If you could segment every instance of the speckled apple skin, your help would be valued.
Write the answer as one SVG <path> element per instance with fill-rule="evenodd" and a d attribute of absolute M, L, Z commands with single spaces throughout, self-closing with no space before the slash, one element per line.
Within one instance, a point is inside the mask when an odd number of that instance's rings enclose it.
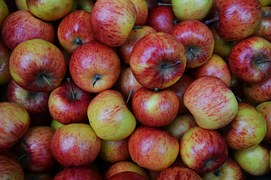
<path fill-rule="evenodd" d="M 164 170 L 159 173 L 158 180 L 173 179 L 183 180 L 188 179 L 198 180 L 202 180 L 202 178 L 196 172 L 189 168 L 181 167 L 170 167 Z"/>
<path fill-rule="evenodd" d="M 90 167 L 86 166 L 81 166 L 79 167 L 73 167 L 67 168 L 59 172 L 55 175 L 54 180 L 60 180 L 71 179 L 84 180 L 89 179 L 98 180 L 102 180 L 102 179 L 101 175 L 94 170 Z"/>
<path fill-rule="evenodd" d="M 19 163 L 5 155 L 1 154 L 0 157 L 0 179 L 9 179 L 24 180 L 24 172 L 22 168 Z"/>

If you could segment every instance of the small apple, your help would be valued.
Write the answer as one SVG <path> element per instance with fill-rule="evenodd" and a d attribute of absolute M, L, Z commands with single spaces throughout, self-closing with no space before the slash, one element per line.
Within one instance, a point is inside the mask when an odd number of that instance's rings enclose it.
<path fill-rule="evenodd" d="M 136 15 L 137 13 L 136 17 L 135 26 L 141 26 L 145 25 L 146 22 L 148 17 L 148 5 L 146 0 L 132 0 L 130 1 L 134 4 L 136 11 Z"/>
<path fill-rule="evenodd" d="M 10 53 L 11 53 L 9 49 L 6 47 L 2 41 L 0 41 L 0 68 L 1 66 L 0 71 L 0 85 L 3 85 L 9 83 L 12 78 L 11 77 L 9 67 L 9 63 Z"/>
<path fill-rule="evenodd" d="M 0 156 L 0 179 L 9 179 L 24 180 L 24 173 L 23 169 L 19 163 L 13 159 L 6 155 L 2 154 Z"/>
<path fill-rule="evenodd" d="M 78 167 L 69 167 L 64 169 L 60 171 L 55 175 L 53 179 L 56 180 L 88 180 L 86 179 L 93 180 L 102 180 L 102 178 L 100 174 L 96 172 L 93 168 L 86 166 L 82 166 Z"/>
<path fill-rule="evenodd" d="M 260 24 L 258 28 L 254 33 L 254 35 L 263 37 L 264 38 L 270 42 L 271 42 L 271 29 L 270 31 L 271 27 L 271 6 L 266 6 L 268 7 L 262 7 L 262 16 L 263 16 L 261 20 Z"/>
<path fill-rule="evenodd" d="M 5 1 L 4 0 L 0 0 L 0 27 L 1 27 L 5 19 L 9 14 L 9 12 L 10 14 L 9 9 Z"/>
<path fill-rule="evenodd" d="M 269 101 L 263 102 L 257 105 L 256 107 L 257 111 L 258 111 L 262 114 L 265 119 L 267 126 L 267 132 L 265 137 L 263 141 L 264 143 L 271 144 L 271 100 Z"/>
<path fill-rule="evenodd" d="M 182 167 L 170 167 L 160 172 L 158 177 L 157 180 L 173 179 L 177 179 L 180 180 L 185 179 L 202 180 L 202 179 L 199 174 L 196 173 L 196 172 L 191 169 Z"/>

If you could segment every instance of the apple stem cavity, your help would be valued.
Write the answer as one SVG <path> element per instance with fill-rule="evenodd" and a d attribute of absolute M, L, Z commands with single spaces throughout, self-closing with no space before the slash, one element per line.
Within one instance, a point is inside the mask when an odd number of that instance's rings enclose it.
<path fill-rule="evenodd" d="M 256 65 L 257 65 L 265 63 L 270 63 L 271 61 L 271 59 L 268 59 L 264 57 L 259 57 L 258 59 L 257 57 L 255 61 L 254 61 Z"/>
<path fill-rule="evenodd" d="M 47 85 L 49 85 L 53 90 L 54 88 L 54 86 L 52 84 L 44 74 L 42 74 L 41 77 Z"/>
<path fill-rule="evenodd" d="M 75 91 L 71 82 L 71 79 L 69 78 L 67 78 L 68 85 L 71 93 L 72 99 L 76 99 L 76 96 Z"/>
<path fill-rule="evenodd" d="M 219 19 L 219 17 L 214 17 L 214 18 L 206 20 L 204 22 L 205 25 L 209 25 L 210 24 L 218 21 Z"/>
<path fill-rule="evenodd" d="M 152 91 L 157 92 L 160 90 L 158 88 L 153 88 L 155 89 Z"/>
<path fill-rule="evenodd" d="M 180 64 L 181 64 L 181 62 L 179 59 L 176 63 L 172 64 L 170 64 L 170 65 L 166 63 L 162 63 L 161 66 L 162 69 L 166 69 L 175 67 Z"/>
<path fill-rule="evenodd" d="M 214 174 L 216 177 L 220 177 L 221 175 L 221 171 L 220 170 L 216 170 L 215 169 Z"/>
<path fill-rule="evenodd" d="M 92 82 L 93 88 L 97 82 L 97 81 L 101 79 L 101 75 L 97 74 L 95 74 L 93 80 L 94 78 L 93 84 Z"/>
<path fill-rule="evenodd" d="M 131 99 L 131 97 L 134 92 L 135 91 L 131 89 L 129 92 L 126 102 L 126 104 L 128 104 L 130 99 Z"/>
<path fill-rule="evenodd" d="M 79 45 L 79 46 L 83 44 L 82 40 L 80 38 L 76 38 L 74 41 L 75 44 Z"/>

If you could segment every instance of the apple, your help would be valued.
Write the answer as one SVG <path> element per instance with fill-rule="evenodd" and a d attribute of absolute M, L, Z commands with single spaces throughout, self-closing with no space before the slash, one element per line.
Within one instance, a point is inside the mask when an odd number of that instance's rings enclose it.
<path fill-rule="evenodd" d="M 188 111 L 184 104 L 183 100 L 184 94 L 188 87 L 193 81 L 194 80 L 191 76 L 187 74 L 183 74 L 182 76 L 176 83 L 169 87 L 169 89 L 175 92 L 179 99 L 179 113 L 188 112 Z"/>
<path fill-rule="evenodd" d="M 187 62 L 187 68 L 193 68 L 198 67 L 202 65 L 209 60 L 213 52 L 214 46 L 214 38 L 212 32 L 208 27 L 208 26 L 201 22 L 197 20 L 186 20 L 179 23 L 175 26 L 171 32 L 171 35 L 175 37 L 178 41 L 182 43 L 185 49 L 186 56 Z"/>
<path fill-rule="evenodd" d="M 93 95 L 83 90 L 77 86 L 76 85 L 72 80 L 68 78 L 67 81 L 64 82 L 59 86 L 52 91 L 51 92 L 48 99 L 48 108 L 53 119 L 54 119 L 63 124 L 78 123 L 88 122 L 87 121 L 87 109 L 89 104 L 93 97 Z"/>
<path fill-rule="evenodd" d="M 77 9 L 89 12 L 91 12 L 94 6 L 95 2 L 95 0 L 77 0 L 78 2 L 77 7 L 78 5 Z"/>
<path fill-rule="evenodd" d="M 241 168 L 237 162 L 230 158 L 228 158 L 223 165 L 218 168 L 217 169 L 213 171 L 202 175 L 202 179 L 205 180 L 215 180 L 230 179 L 239 180 L 243 180 L 245 179 L 245 175 Z"/>
<path fill-rule="evenodd" d="M 2 154 L 0 156 L 0 179 L 9 179 L 24 180 L 24 173 L 23 169 L 19 163 L 13 159 L 6 155 Z"/>
<path fill-rule="evenodd" d="M 9 63 L 10 53 L 11 53 L 9 49 L 5 46 L 3 42 L 0 39 L 0 68 L 1 66 L 0 71 L 0 85 L 3 85 L 9 83 L 12 78 L 11 77 L 9 67 Z"/>
<path fill-rule="evenodd" d="M 30 127 L 24 135 L 20 140 L 18 144 L 19 157 L 19 161 L 22 166 L 26 169 L 32 172 L 43 172 L 47 170 L 52 167 L 55 163 L 56 162 L 51 152 L 50 146 L 52 137 L 54 131 L 52 128 L 45 126 L 33 126 L 35 127 Z"/>
<path fill-rule="evenodd" d="M 256 106 L 256 110 L 260 112 L 263 116 L 266 122 L 267 128 L 267 132 L 263 141 L 264 143 L 271 144 L 271 100 L 269 101 L 263 102 L 259 104 Z"/>
<path fill-rule="evenodd" d="M 112 141 L 102 140 L 101 143 L 101 149 L 99 154 L 101 158 L 102 159 L 107 162 L 112 163 L 129 160 L 130 157 L 128 149 L 128 138 L 123 139 L 118 141 Z"/>
<path fill-rule="evenodd" d="M 129 152 L 132 160 L 140 166 L 149 170 L 156 171 L 160 171 L 165 169 L 171 166 L 177 158 L 179 150 L 179 143 L 177 138 L 173 137 L 164 131 L 156 128 L 141 126 L 135 129 L 129 138 L 128 145 Z"/>
<path fill-rule="evenodd" d="M 32 39 L 23 42 L 16 46 L 12 52 L 10 56 L 9 69 L 10 67 L 10 73 L 13 79 L 18 85 L 27 90 L 31 91 L 42 92 L 46 92 L 51 91 L 60 85 L 66 74 L 66 63 L 63 55 L 61 51 L 53 44 L 48 41 L 41 39 Z"/>
<path fill-rule="evenodd" d="M 81 123 L 72 123 L 61 127 L 56 130 L 51 139 L 51 152 L 53 156 L 57 161 L 59 163 L 64 166 L 68 167 L 75 166 L 82 166 L 91 164 L 95 160 L 99 153 L 101 146 L 101 139 L 97 136 L 93 130 L 90 125 Z"/>
<path fill-rule="evenodd" d="M 156 32 L 147 35 L 140 39 L 135 45 L 131 54 L 130 61 L 130 67 L 136 79 L 143 87 L 152 89 L 156 88 L 160 89 L 164 89 L 174 84 L 180 79 L 183 74 L 186 67 L 186 61 L 185 50 L 182 44 L 175 38 L 171 35 L 167 33 L 161 32 Z"/>
<path fill-rule="evenodd" d="M 131 53 L 133 49 L 133 48 L 137 41 L 146 35 L 152 33 L 157 32 L 150 26 L 145 26 L 147 25 L 136 28 L 132 29 L 132 30 L 124 44 L 122 44 L 119 48 L 119 54 L 123 61 L 128 65 L 130 64 L 130 59 Z"/>
<path fill-rule="evenodd" d="M 30 117 L 28 111 L 20 105 L 16 103 L 8 102 L 0 102 L 0 123 L 2 124 L 0 128 L 0 152 L 5 151 L 13 147 L 17 142 L 25 133 L 28 129 L 30 125 Z"/>
<path fill-rule="evenodd" d="M 60 19 L 66 16 L 72 10 L 73 6 L 73 0 L 67 0 L 63 1 L 59 0 L 45 0 L 47 1 L 41 0 L 26 0 L 27 5 L 29 12 L 40 19 L 44 20 L 45 21 L 55 21 Z"/>
<path fill-rule="evenodd" d="M 63 18 L 60 23 L 57 29 L 57 35 L 59 42 L 64 49 L 69 53 L 71 53 L 78 47 L 83 44 L 94 41 L 95 40 L 93 31 L 92 26 L 90 22 L 91 17 L 91 13 L 87 12 L 83 10 L 77 10 L 72 12 Z"/>
<path fill-rule="evenodd" d="M 5 19 L 9 14 L 9 12 L 10 14 L 9 9 L 5 1 L 4 0 L 0 0 L 0 13 L 1 11 L 0 16 L 0 27 L 1 27 Z"/>
<path fill-rule="evenodd" d="M 214 19 L 217 19 L 216 25 L 219 36 L 223 39 L 231 41 L 236 41 L 241 40 L 248 37 L 254 33 L 257 29 L 260 23 L 262 17 L 261 10 L 261 5 L 259 0 L 249 0 L 245 1 L 241 0 L 230 0 L 226 1 L 220 0 L 214 1 Z"/>
<path fill-rule="evenodd" d="M 50 127 L 54 129 L 55 130 L 65 125 L 63 124 L 58 121 L 54 119 L 52 119 L 50 123 Z"/>
<path fill-rule="evenodd" d="M 126 172 L 121 172 L 110 177 L 108 180 L 120 180 L 124 179 L 135 180 L 145 180 L 146 178 L 142 175 L 139 174 L 135 172 L 124 171 Z"/>
<path fill-rule="evenodd" d="M 33 16 L 29 11 L 23 10 L 19 10 L 9 14 L 7 18 L 5 20 L 2 26 L 1 33 L 2 40 L 7 47 L 12 50 L 19 44 L 27 40 L 38 38 L 43 39 L 52 43 L 54 42 L 55 38 L 55 31 L 53 25 L 47 22 L 45 22 Z"/>
<path fill-rule="evenodd" d="M 184 95 L 184 104 L 192 115 L 194 116 L 195 120 L 200 127 L 208 129 L 218 129 L 224 127 L 230 123 L 236 115 L 238 110 L 238 103 L 236 98 L 234 94 L 228 86 L 220 79 L 216 77 L 212 76 L 203 76 L 193 81 L 187 89 Z"/>
<path fill-rule="evenodd" d="M 175 92 L 172 91 L 167 89 L 159 91 L 147 89 L 143 87 L 141 88 L 135 92 L 132 98 L 132 111 L 138 122 L 145 126 L 154 127 L 158 127 L 165 126 L 172 122 L 176 117 L 179 111 L 179 101 L 178 97 Z"/>
<path fill-rule="evenodd" d="M 137 26 L 141 26 L 145 25 L 146 22 L 148 17 L 148 5 L 146 0 L 132 0 L 130 1 L 134 4 L 136 11 L 136 20 L 134 25 Z"/>
<path fill-rule="evenodd" d="M 81 166 L 79 167 L 69 167 L 64 169 L 60 171 L 55 175 L 53 179 L 56 180 L 75 180 L 73 179 L 82 180 L 90 179 L 97 180 L 102 180 L 102 179 L 101 175 L 92 168 L 88 166 Z"/>
<path fill-rule="evenodd" d="M 171 2 L 173 11 L 175 15 L 180 21 L 189 20 L 201 20 L 205 18 L 208 14 L 213 4 L 213 0 L 189 0 L 191 1 L 183 0 L 172 0 Z"/>
<path fill-rule="evenodd" d="M 271 1 L 269 0 L 259 0 L 261 4 L 261 6 L 265 7 L 266 6 L 270 6 L 271 5 Z"/>
<path fill-rule="evenodd" d="M 271 76 L 271 43 L 268 41 L 258 36 L 252 36 L 238 42 L 232 49 L 228 60 L 230 71 L 238 78 L 245 82 L 252 83 L 261 82 L 269 76 Z"/>
<path fill-rule="evenodd" d="M 19 10 L 28 10 L 28 9 L 27 5 L 26 0 L 15 0 L 16 8 Z"/>
<path fill-rule="evenodd" d="M 202 128 L 198 126 L 194 126 L 196 127 L 191 128 L 185 132 L 180 141 L 180 155 L 186 166 L 200 174 L 208 173 L 220 167 L 225 162 L 228 157 L 228 148 L 226 142 L 221 134 L 215 130 L 210 130 Z"/>
<path fill-rule="evenodd" d="M 116 141 L 124 139 L 128 137 L 134 130 L 136 126 L 136 120 L 134 115 L 128 108 L 125 102 L 122 94 L 118 91 L 109 89 L 101 92 L 96 95 L 91 101 L 88 106 L 87 113 L 88 119 L 90 124 L 97 136 L 103 140 Z"/>
<path fill-rule="evenodd" d="M 233 151 L 233 157 L 234 159 L 239 165 L 242 169 L 251 175 L 258 176 L 268 174 L 270 171 L 269 163 L 270 161 L 270 157 L 269 152 L 270 150 L 266 147 L 262 145 L 261 145 L 254 146 L 256 147 L 246 149 L 236 150 Z"/>
<path fill-rule="evenodd" d="M 258 28 L 253 34 L 257 36 L 260 36 L 264 38 L 270 42 L 271 42 L 271 29 L 270 31 L 271 25 L 271 6 L 266 6 L 268 7 L 262 7 L 262 16 L 263 16 L 261 20 L 260 24 Z"/>
<path fill-rule="evenodd" d="M 107 46 L 111 47 L 115 47 L 120 46 L 125 42 L 129 35 L 132 29 L 135 24 L 137 16 L 137 11 L 135 6 L 131 0 L 113 0 L 115 1 L 107 0 L 97 0 L 95 3 L 91 13 L 91 21 L 96 39 Z"/>
<path fill-rule="evenodd" d="M 82 45 L 79 47 L 72 53 L 69 64 L 69 68 L 71 76 L 76 85 L 85 91 L 93 93 L 98 93 L 105 90 L 110 89 L 116 82 L 119 76 L 121 69 L 121 65 L 120 60 L 117 53 L 113 49 L 102 44 L 98 42 L 91 42 Z"/>
<path fill-rule="evenodd" d="M 198 180 L 202 180 L 202 179 L 199 174 L 198 174 L 194 171 L 188 168 L 180 167 L 170 167 L 160 172 L 158 177 L 157 180 L 174 179 L 189 179 Z"/>
<path fill-rule="evenodd" d="M 41 114 L 49 112 L 48 106 L 49 92 L 35 92 L 27 90 L 26 90 L 21 87 L 13 80 L 11 80 L 8 85 L 6 94 L 7 98 L 8 101 L 11 102 L 17 103 L 24 107 L 28 112 L 30 115 L 37 114 Z"/>
<path fill-rule="evenodd" d="M 233 149 L 243 149 L 255 147 L 257 145 L 261 143 L 265 136 L 267 132 L 267 125 L 265 120 L 262 114 L 256 110 L 255 106 L 250 105 L 250 104 L 240 102 L 238 106 L 238 110 L 237 114 L 229 125 L 225 130 L 227 130 L 223 133 L 226 141 L 229 147 Z"/>
<path fill-rule="evenodd" d="M 205 63 L 203 65 L 192 70 L 191 71 L 192 76 L 196 79 L 205 76 L 214 76 L 220 78 L 229 88 L 231 85 L 231 73 L 228 65 L 226 61 L 220 56 L 213 53 L 210 59 Z"/>
<path fill-rule="evenodd" d="M 168 6 L 161 5 L 157 5 L 150 9 L 149 12 L 148 18 L 146 23 L 147 25 L 152 27 L 153 28 L 158 32 L 163 32 L 170 33 L 177 22 L 176 23 L 176 18 L 172 10 L 172 7 Z"/>
<path fill-rule="evenodd" d="M 180 140 L 184 133 L 189 129 L 193 127 L 197 126 L 197 124 L 193 116 L 189 113 L 180 113 L 182 114 L 178 114 L 176 118 L 169 124 L 164 127 L 163 126 L 163 131 L 164 130 L 174 137 L 175 137 L 179 140 Z"/>

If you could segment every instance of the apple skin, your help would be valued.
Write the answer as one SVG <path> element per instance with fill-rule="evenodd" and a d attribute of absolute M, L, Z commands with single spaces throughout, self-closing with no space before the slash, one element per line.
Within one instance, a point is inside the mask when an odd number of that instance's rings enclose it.
<path fill-rule="evenodd" d="M 35 127 L 30 127 L 21 139 L 20 139 L 18 147 L 19 155 L 22 156 L 26 155 L 25 157 L 21 158 L 20 158 L 19 162 L 21 163 L 23 167 L 32 172 L 43 172 L 47 170 L 52 167 L 55 163 L 56 162 L 51 152 L 50 146 L 52 137 L 54 131 L 52 128 L 45 126 L 33 126 Z"/>
<path fill-rule="evenodd" d="M 160 172 L 158 177 L 157 180 L 174 179 L 179 179 L 177 180 L 184 179 L 189 179 L 198 180 L 202 180 L 202 178 L 194 171 L 188 168 L 180 167 L 170 167 Z"/>
<path fill-rule="evenodd" d="M 45 21 L 55 21 L 60 19 L 66 16 L 72 10 L 73 6 L 73 0 L 68 0 L 64 1 L 58 0 L 46 0 L 48 1 L 40 0 L 26 0 L 27 5 L 29 12 L 40 19 L 44 20 Z"/>
<path fill-rule="evenodd" d="M 184 163 L 190 168 L 200 174 L 208 173 L 216 169 L 221 166 L 225 162 L 228 157 L 228 148 L 226 142 L 221 134 L 215 130 L 211 130 L 205 129 L 198 126 L 191 128 L 185 132 L 180 141 L 180 155 Z"/>
<path fill-rule="evenodd" d="M 229 56 L 228 62 L 230 70 L 235 76 L 243 81 L 250 83 L 255 83 L 263 81 L 266 78 L 271 75 L 271 64 L 267 62 L 271 60 L 271 43 L 268 41 L 258 36 L 252 36 L 238 42 L 238 43 L 234 45 Z"/>
<path fill-rule="evenodd" d="M 139 28 L 135 28 L 132 30 L 124 44 L 122 44 L 119 48 L 119 54 L 123 61 L 128 65 L 130 64 L 130 59 L 131 53 L 133 49 L 133 48 L 137 41 L 146 35 L 152 33 L 157 32 L 150 26 L 148 26 L 144 25 L 146 26 L 142 26 Z"/>
<path fill-rule="evenodd" d="M 187 62 L 187 68 L 193 68 L 198 67 L 202 65 L 209 60 L 213 52 L 214 46 L 214 38 L 212 32 L 208 27 L 208 26 L 201 22 L 197 20 L 186 20 L 181 22 L 174 26 L 174 27 L 170 34 L 175 37 L 178 41 L 182 43 L 185 49 Z"/>
<path fill-rule="evenodd" d="M 146 22 L 148 17 L 148 5 L 146 0 L 132 0 L 130 1 L 134 4 L 136 11 L 137 16 L 136 17 L 135 26 L 141 26 L 145 25 Z"/>
<path fill-rule="evenodd" d="M 4 44 L 1 40 L 0 42 L 0 68 L 1 66 L 0 71 L 0 85 L 2 85 L 6 84 L 10 82 L 12 78 L 11 77 L 9 67 L 9 60 L 11 52 L 10 51 Z"/>
<path fill-rule="evenodd" d="M 85 91 L 78 87 L 75 83 L 70 80 L 68 80 L 64 82 L 50 93 L 50 95 L 48 99 L 48 107 L 52 118 L 63 124 L 78 123 L 88 122 L 87 121 L 87 109 L 89 104 L 93 97 L 93 95 Z"/>
<path fill-rule="evenodd" d="M 257 111 L 258 111 L 262 114 L 265 119 L 267 127 L 267 132 L 263 141 L 263 142 L 267 144 L 271 144 L 271 100 L 269 101 L 263 102 L 257 105 L 256 107 Z"/>
<path fill-rule="evenodd" d="M 38 38 L 43 39 L 52 43 L 54 42 L 55 38 L 55 31 L 53 25 L 43 21 L 35 17 L 28 11 L 23 10 L 19 10 L 9 14 L 9 15 L 5 20 L 2 26 L 1 33 L 2 40 L 7 47 L 12 50 L 13 49 L 19 44 L 27 40 Z"/>
<path fill-rule="evenodd" d="M 150 8 L 149 13 L 147 21 L 147 25 L 152 27 L 153 28 L 158 32 L 162 32 L 169 33 L 171 32 L 176 23 L 175 20 L 175 16 L 172 10 L 172 7 L 168 6 L 155 5 L 151 10 Z"/>
<path fill-rule="evenodd" d="M 118 91 L 109 89 L 99 93 L 93 98 L 89 104 L 87 112 L 88 119 L 91 126 L 97 135 L 99 137 L 104 140 L 116 141 L 124 139 L 128 137 L 134 131 L 137 122 L 134 115 L 127 106 L 125 102 L 122 94 Z"/>
<path fill-rule="evenodd" d="M 33 39 L 22 42 L 16 47 L 12 52 L 10 56 L 9 69 L 10 67 L 10 73 L 14 81 L 20 86 L 25 89 L 30 91 L 41 92 L 47 92 L 51 91 L 60 85 L 66 74 L 66 63 L 63 55 L 61 51 L 53 44 L 48 41 L 41 39 Z M 28 58 L 32 56 L 34 58 Z"/>
<path fill-rule="evenodd" d="M 237 41 L 246 38 L 254 33 L 257 29 L 260 23 L 262 17 L 261 10 L 261 3 L 257 0 L 250 0 L 246 1 L 238 0 L 231 0 L 227 1 L 219 0 L 215 1 L 214 8 L 215 13 L 217 17 L 213 18 L 218 18 L 218 22 L 216 23 L 217 31 L 221 38 L 231 41 Z"/>
<path fill-rule="evenodd" d="M 78 10 L 72 12 L 63 18 L 60 23 L 57 30 L 57 36 L 59 41 L 61 45 L 68 53 L 72 53 L 77 47 L 85 43 L 95 41 L 94 35 L 90 21 L 91 17 L 91 13 L 82 10 Z"/>
<path fill-rule="evenodd" d="M 81 123 L 73 123 L 61 127 L 56 130 L 52 137 L 51 142 L 51 150 L 52 154 L 57 161 L 62 165 L 67 167 L 76 166 L 82 166 L 91 164 L 97 157 L 101 147 L 101 139 L 97 136 L 93 130 L 90 125 Z"/>
<path fill-rule="evenodd" d="M 26 0 L 15 0 L 16 8 L 19 10 L 28 10 L 27 3 L 26 5 Z"/>
<path fill-rule="evenodd" d="M 157 128 L 147 127 L 142 126 L 136 128 L 129 138 L 128 145 L 129 152 L 132 160 L 140 166 L 149 170 L 156 171 L 160 171 L 165 169 L 171 166 L 177 158 L 179 150 L 179 143 L 177 138 L 173 137 L 164 131 Z"/>
<path fill-rule="evenodd" d="M 19 163 L 13 159 L 6 155 L 2 154 L 0 156 L 0 179 L 9 179 L 24 180 L 24 173 L 23 169 Z"/>
<path fill-rule="evenodd" d="M 78 167 L 72 167 L 66 168 L 56 174 L 53 179 L 56 180 L 74 180 L 72 179 L 81 180 L 91 179 L 96 180 L 102 180 L 102 179 L 101 175 L 94 170 L 93 169 L 93 168 L 86 166 L 82 166 Z"/>
<path fill-rule="evenodd" d="M 187 89 L 184 95 L 184 104 L 192 115 L 194 116 L 195 120 L 200 127 L 208 129 L 218 129 L 224 127 L 230 123 L 233 119 L 237 113 L 238 109 L 238 103 L 234 94 L 226 84 L 220 79 L 216 77 L 210 76 L 204 76 L 193 81 Z"/>
<path fill-rule="evenodd" d="M 30 117 L 28 112 L 20 105 L 16 103 L 8 102 L 0 102 L 0 121 L 2 125 L 0 128 L 0 152 L 2 152 L 7 150 L 13 147 L 17 142 L 25 133 L 28 129 L 30 125 Z"/>
<path fill-rule="evenodd" d="M 125 42 L 129 35 L 136 21 L 137 14 L 135 6 L 132 1 L 122 0 L 113 0 L 115 1 L 107 0 L 97 0 L 95 3 L 91 13 L 91 21 L 96 39 L 107 46 L 111 47 L 115 47 L 120 46 Z"/>
<path fill-rule="evenodd" d="M 237 162 L 242 169 L 251 175 L 256 176 L 264 175 L 269 173 L 270 171 L 269 163 L 270 161 L 270 157 L 269 152 L 270 150 L 266 147 L 262 145 L 261 145 L 254 146 L 256 147 L 246 149 L 236 150 L 233 151 L 233 157 L 236 162 Z"/>
<path fill-rule="evenodd" d="M 226 141 L 229 147 L 233 149 L 242 149 L 251 148 L 261 143 L 265 136 L 267 132 L 267 125 L 265 120 L 262 114 L 256 110 L 255 106 L 245 103 L 239 103 L 238 107 L 238 111 L 237 114 L 229 125 L 230 126 L 226 127 L 226 132 L 223 133 Z"/>
<path fill-rule="evenodd" d="M 263 5 L 263 7 L 271 5 L 271 1 L 269 0 L 259 0 L 261 4 L 262 7 Z"/>
<path fill-rule="evenodd" d="M 201 20 L 205 18 L 208 14 L 211 9 L 213 2 L 212 0 L 195 0 L 191 1 L 183 0 L 172 0 L 171 2 L 173 11 L 175 15 L 180 21 L 189 20 Z"/>
<path fill-rule="evenodd" d="M 0 13 L 1 11 L 0 16 L 0 27 L 1 27 L 4 21 L 9 14 L 9 12 L 10 14 L 9 9 L 5 1 L 3 0 L 1 0 L 0 3 Z"/>
<path fill-rule="evenodd" d="M 263 16 L 261 20 L 260 24 L 258 28 L 253 34 L 253 35 L 260 36 L 264 38 L 270 42 L 271 42 L 271 29 L 270 31 L 271 27 L 271 7 L 269 6 L 265 7 L 262 7 L 262 16 Z"/>
<path fill-rule="evenodd" d="M 131 54 L 130 61 L 130 67 L 136 79 L 143 87 L 152 89 L 156 88 L 160 89 L 164 89 L 174 84 L 180 79 L 183 74 L 186 67 L 186 61 L 185 50 L 182 44 L 178 42 L 176 38 L 167 33 L 161 32 L 156 32 L 147 35 L 140 39 L 135 45 Z"/>
<path fill-rule="evenodd" d="M 135 180 L 143 180 L 147 179 L 143 176 L 135 172 L 134 172 L 124 171 L 126 172 L 121 172 L 110 177 L 108 180 L 120 180 L 124 179 Z"/>
<path fill-rule="evenodd" d="M 229 88 L 231 85 L 231 73 L 228 65 L 226 61 L 221 57 L 220 56 L 213 53 L 209 60 L 201 66 L 191 70 L 191 75 L 196 79 L 200 77 L 207 76 L 214 76 L 219 78 L 224 81 L 224 82 Z"/>
<path fill-rule="evenodd" d="M 73 80 L 77 86 L 86 91 L 92 93 L 98 93 L 105 90 L 110 89 L 116 82 L 119 76 L 121 69 L 121 65 L 120 60 L 117 53 L 111 48 L 104 45 L 99 42 L 91 42 L 82 45 L 75 50 L 72 54 L 70 59 L 69 66 L 70 73 Z"/>
<path fill-rule="evenodd" d="M 229 158 L 228 158 L 222 166 L 221 166 L 217 169 L 213 171 L 202 175 L 202 179 L 205 180 L 215 180 L 230 179 L 239 180 L 243 180 L 245 179 L 245 175 L 242 170 L 240 166 L 233 159 Z"/>

